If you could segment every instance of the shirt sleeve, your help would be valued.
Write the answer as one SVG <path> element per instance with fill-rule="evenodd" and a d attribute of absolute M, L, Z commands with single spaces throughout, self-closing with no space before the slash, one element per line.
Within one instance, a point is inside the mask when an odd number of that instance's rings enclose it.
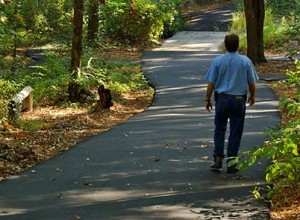
<path fill-rule="evenodd" d="M 258 81 L 259 79 L 259 78 L 256 72 L 253 64 L 251 60 L 249 58 L 249 64 L 247 74 L 248 84 L 252 84 Z"/>
<path fill-rule="evenodd" d="M 217 80 L 217 69 L 216 64 L 214 59 L 210 66 L 206 74 L 206 77 L 205 78 L 207 82 L 210 82 L 215 84 Z"/>

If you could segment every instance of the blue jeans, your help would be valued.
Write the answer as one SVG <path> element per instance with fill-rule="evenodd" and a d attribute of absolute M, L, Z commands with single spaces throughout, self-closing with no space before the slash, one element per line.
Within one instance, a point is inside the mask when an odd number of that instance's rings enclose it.
<path fill-rule="evenodd" d="M 214 140 L 215 146 L 213 154 L 214 157 L 218 156 L 223 158 L 225 157 L 224 150 L 225 135 L 227 126 L 228 118 L 230 123 L 230 132 L 228 140 L 227 153 L 227 157 L 232 157 L 237 156 L 240 146 L 242 136 L 243 132 L 246 108 L 246 96 L 240 96 L 226 95 L 220 94 L 216 96 L 215 113 L 215 118 L 214 123 L 215 121 Z"/>

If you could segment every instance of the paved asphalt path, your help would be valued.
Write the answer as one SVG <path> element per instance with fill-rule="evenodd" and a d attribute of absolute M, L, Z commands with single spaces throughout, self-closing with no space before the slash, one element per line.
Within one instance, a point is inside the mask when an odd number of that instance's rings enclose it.
<path fill-rule="evenodd" d="M 188 19 L 187 25 L 181 30 L 185 31 L 227 31 L 229 26 L 230 26 L 231 21 L 231 17 L 232 11 L 236 10 L 234 5 L 230 5 L 221 9 L 217 9 L 200 13 L 194 12 L 196 13 L 190 13 L 183 16 L 187 19 Z"/>
<path fill-rule="evenodd" d="M 213 172 L 208 169 L 211 162 L 213 126 L 213 115 L 206 112 L 204 108 L 205 86 L 204 76 L 211 61 L 219 53 L 217 49 L 225 36 L 225 32 L 180 32 L 154 51 L 144 54 L 142 61 L 146 76 L 156 89 L 156 93 L 152 106 L 142 113 L 102 134 L 98 135 L 78 144 L 75 148 L 0 183 L 0 219 L 19 220 L 111 220 L 168 219 L 172 220 L 199 219 L 269 219 L 268 204 L 263 201 L 253 199 L 250 192 L 257 182 L 264 185 L 263 176 L 264 164 L 259 164 L 237 175 Z M 257 87 L 257 105 L 247 109 L 245 130 L 242 142 L 242 150 L 252 149 L 254 146 L 263 144 L 265 138 L 263 133 L 266 128 L 278 126 L 279 118 L 275 96 L 262 82 Z"/>

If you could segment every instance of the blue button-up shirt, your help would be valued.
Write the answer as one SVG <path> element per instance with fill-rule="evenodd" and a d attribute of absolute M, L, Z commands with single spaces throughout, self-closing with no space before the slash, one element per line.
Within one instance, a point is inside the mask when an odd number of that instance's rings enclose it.
<path fill-rule="evenodd" d="M 206 75 L 206 80 L 214 84 L 214 89 L 217 93 L 221 93 L 233 95 L 243 95 L 247 94 L 248 88 L 248 84 L 254 83 L 259 79 L 253 65 L 252 61 L 247 57 L 239 54 L 235 52 L 227 52 L 226 54 L 216 57 L 212 62 L 210 66 Z"/>

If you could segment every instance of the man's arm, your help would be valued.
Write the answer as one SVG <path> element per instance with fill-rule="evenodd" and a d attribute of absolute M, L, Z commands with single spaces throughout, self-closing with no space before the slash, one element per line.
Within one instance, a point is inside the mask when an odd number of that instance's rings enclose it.
<path fill-rule="evenodd" d="M 206 110 L 209 112 L 211 112 L 212 106 L 211 99 L 210 101 L 211 97 L 211 96 L 214 90 L 214 84 L 210 82 L 208 82 L 207 86 L 206 95 L 205 102 Z"/>
<path fill-rule="evenodd" d="M 254 83 L 248 85 L 249 89 L 250 95 L 248 99 L 248 102 L 250 106 L 254 105 L 255 103 L 255 93 L 256 87 Z"/>

